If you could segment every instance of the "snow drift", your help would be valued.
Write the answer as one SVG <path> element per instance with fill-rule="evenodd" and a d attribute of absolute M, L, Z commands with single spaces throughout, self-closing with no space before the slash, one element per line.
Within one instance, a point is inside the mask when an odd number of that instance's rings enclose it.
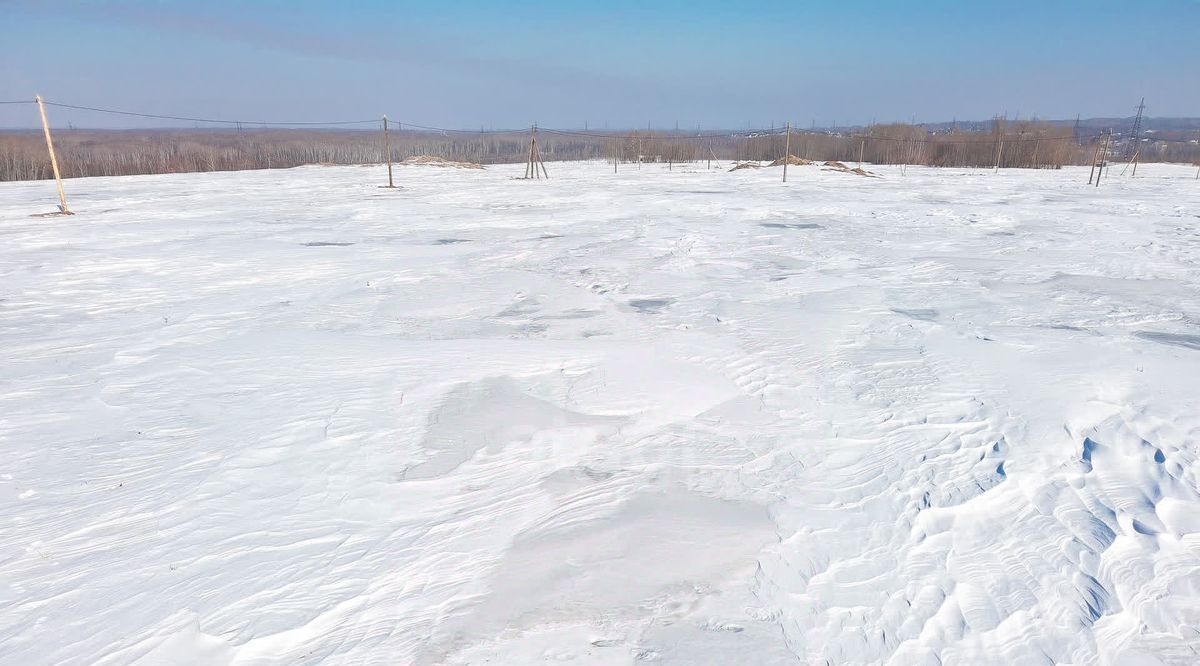
<path fill-rule="evenodd" d="M 0 184 L 0 437 L 6 461 L 0 479 L 0 662 L 90 664 L 502 663 L 1185 664 L 1200 659 L 1200 404 L 1200 193 L 1189 169 L 1144 164 L 1138 176 L 1085 187 L 1086 169 L 985 171 L 876 168 L 878 180 L 798 167 L 782 185 L 775 171 L 648 165 L 618 169 L 598 164 L 551 164 L 550 181 L 512 181 L 522 168 L 401 170 L 395 191 L 380 189 L 382 166 L 70 180 L 73 218 L 31 219 L 54 199 L 49 182 Z"/>

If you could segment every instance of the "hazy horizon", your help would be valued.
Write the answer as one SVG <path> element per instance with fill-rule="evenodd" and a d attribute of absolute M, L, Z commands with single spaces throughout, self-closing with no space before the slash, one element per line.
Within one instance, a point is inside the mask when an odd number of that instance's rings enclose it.
<path fill-rule="evenodd" d="M 457 128 L 542 126 L 680 129 L 768 127 L 790 121 L 799 127 L 986 119 L 998 114 L 1021 118 L 1128 117 L 1143 95 L 1152 118 L 1200 115 L 1200 90 L 1184 84 L 1200 50 L 1200 41 L 1190 34 L 1200 22 L 1200 1 L 1158 0 L 1131 5 L 1113 2 L 1012 2 L 1000 10 L 971 3 L 937 1 L 916 6 L 892 1 L 850 5 L 821 2 L 802 7 L 773 1 L 735 8 L 719 3 L 525 3 L 517 8 L 472 2 L 454 9 L 423 3 L 369 3 L 333 8 L 310 2 L 196 3 L 65 2 L 52 5 L 17 0 L 1 4 L 8 17 L 0 31 L 9 47 L 0 66 L 0 100 L 30 99 L 36 93 L 60 102 L 158 114 L 246 120 L 309 121 L 370 119 L 385 113 L 397 121 Z M 55 108 L 53 124 L 103 128 L 182 126 L 178 123 Z M 0 128 L 35 128 L 37 116 L 24 105 L 1 105 Z"/>

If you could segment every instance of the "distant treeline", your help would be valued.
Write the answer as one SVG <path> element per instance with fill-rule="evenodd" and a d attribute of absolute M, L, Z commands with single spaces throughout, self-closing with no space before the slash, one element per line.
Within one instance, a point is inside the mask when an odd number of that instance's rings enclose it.
<path fill-rule="evenodd" d="M 207 130 L 166 129 L 162 130 L 54 130 L 54 143 L 62 176 L 75 177 L 285 168 L 308 164 L 353 164 L 378 163 L 384 159 L 384 144 L 380 131 L 295 129 Z M 425 154 L 483 163 L 522 161 L 528 150 L 528 135 L 464 134 L 447 135 L 408 131 L 391 133 L 392 154 L 396 159 Z M 43 179 L 53 177 L 42 131 L 0 131 L 0 181 Z M 597 153 L 555 154 L 553 139 L 542 142 L 546 159 L 588 159 Z"/>
<path fill-rule="evenodd" d="M 1045 124 L 1024 123 L 1007 126 L 997 124 L 991 132 L 956 132 L 932 133 L 918 126 L 899 124 L 873 126 L 859 134 L 846 135 L 821 132 L 792 132 L 789 152 L 797 157 L 813 160 L 862 161 L 875 164 L 903 164 L 956 167 L 994 166 L 999 155 L 1001 167 L 1058 168 L 1065 164 L 1087 164 L 1092 158 L 1090 141 L 1076 141 L 1072 130 Z M 742 161 L 776 160 L 784 155 L 787 138 L 783 133 L 771 133 L 707 141 L 681 141 L 651 136 L 625 139 L 619 147 L 610 146 L 607 154 L 630 162 L 639 154 L 652 156 L 663 161 L 695 161 L 712 157 Z"/>
<path fill-rule="evenodd" d="M 905 124 L 876 125 L 855 133 L 791 132 L 790 154 L 812 160 L 862 161 L 874 164 L 904 164 L 943 167 L 993 167 L 998 161 L 1001 168 L 1059 168 L 1065 165 L 1088 165 L 1105 139 L 1097 133 L 1077 136 L 1073 128 L 1052 123 L 1032 121 L 1016 122 L 994 121 L 986 131 L 949 130 L 931 131 L 925 127 Z M 605 146 L 605 157 L 634 162 L 640 155 L 665 161 L 686 162 L 711 158 L 751 161 L 776 160 L 784 155 L 786 138 L 781 131 L 727 138 L 676 140 L 670 135 L 640 133 Z M 1140 161 L 1181 162 L 1200 162 L 1200 144 L 1189 138 L 1198 136 L 1198 132 L 1181 132 L 1172 134 L 1161 133 L 1133 144 L 1116 133 L 1108 145 L 1109 161 L 1132 158 L 1136 152 Z"/>
<path fill-rule="evenodd" d="M 55 130 L 54 140 L 63 177 L 127 175 L 294 167 L 305 164 L 376 164 L 384 160 L 384 143 L 381 131 L 290 129 L 226 130 L 70 130 Z M 1099 139 L 1093 134 L 1077 138 L 1073 128 L 1051 123 L 995 121 L 987 131 L 937 130 L 905 124 L 877 125 L 856 134 L 792 131 L 790 153 L 800 158 L 894 164 L 960 167 L 994 167 L 998 155 L 1005 168 L 1056 168 L 1069 164 L 1090 164 Z M 784 155 L 785 137 L 781 131 L 710 136 L 676 132 L 565 132 L 539 131 L 538 142 L 544 160 L 695 161 L 775 160 Z M 424 154 L 484 164 L 523 162 L 528 154 L 528 133 L 441 132 L 392 131 L 390 137 L 393 160 Z M 41 131 L 0 131 L 0 181 L 43 179 L 53 177 Z M 1172 141 L 1162 134 L 1138 144 L 1141 161 L 1200 161 L 1200 147 L 1183 133 Z M 1109 151 L 1114 158 L 1131 156 L 1135 148 L 1124 144 L 1118 134 Z"/>

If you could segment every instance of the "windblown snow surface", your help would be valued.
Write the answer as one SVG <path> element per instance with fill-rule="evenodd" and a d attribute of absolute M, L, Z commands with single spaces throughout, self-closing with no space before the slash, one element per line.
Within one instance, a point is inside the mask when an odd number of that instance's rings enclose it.
<path fill-rule="evenodd" d="M 550 181 L 519 181 L 521 164 L 469 171 L 398 168 L 399 190 L 380 189 L 381 166 L 69 180 L 74 217 L 32 218 L 55 201 L 50 182 L 0 184 L 0 662 L 7 664 L 1194 664 L 1200 662 L 1200 190 L 1190 168 L 1153 165 L 1089 188 L 1086 169 L 985 171 L 876 168 L 878 179 L 805 167 L 740 171 L 550 163 Z"/>

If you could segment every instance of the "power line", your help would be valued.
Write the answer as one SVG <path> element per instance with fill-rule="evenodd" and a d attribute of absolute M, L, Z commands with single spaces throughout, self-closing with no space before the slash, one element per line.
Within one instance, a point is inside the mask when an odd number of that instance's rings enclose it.
<path fill-rule="evenodd" d="M 538 128 L 539 130 L 556 135 L 585 137 L 599 139 L 654 140 L 685 140 L 720 138 L 737 138 L 782 137 L 785 133 L 783 129 L 765 129 L 734 132 L 691 135 L 611 134 L 588 133 L 576 131 Z M 794 136 L 825 137 L 836 139 L 857 139 L 862 140 L 945 145 L 956 145 L 983 144 L 995 139 L 995 135 L 988 133 L 975 133 L 968 139 L 908 138 L 849 133 L 845 134 L 792 130 Z M 1044 136 L 1040 135 L 1022 136 L 1001 135 L 1006 143 L 1017 143 L 1074 139 L 1070 136 Z M 1104 135 L 1097 134 L 1082 138 L 1096 138 Z"/>
<path fill-rule="evenodd" d="M 475 135 L 480 134 L 515 134 L 528 132 L 530 128 L 525 128 L 513 129 L 471 130 L 444 128 L 400 121 L 392 121 L 399 129 L 408 128 L 412 128 L 436 132 Z"/>
<path fill-rule="evenodd" d="M 375 124 L 380 123 L 380 119 L 318 121 L 260 121 L 207 118 L 146 113 L 63 103 L 44 100 L 45 104 L 49 106 L 126 116 L 165 120 L 233 125 L 272 126 L 341 126 Z M 400 121 L 393 121 L 400 129 L 404 126 L 423 130 L 450 133 L 475 134 L 482 133 L 518 133 L 526 131 L 526 128 L 482 131 L 476 130 L 462 130 L 423 125 Z M 28 102 L 10 102 L 14 103 L 30 103 Z"/>
<path fill-rule="evenodd" d="M 756 136 L 783 136 L 782 131 L 764 129 L 733 132 L 691 134 L 687 135 L 673 134 L 654 134 L 650 132 L 639 134 L 621 134 L 588 132 L 573 130 L 542 128 L 538 127 L 539 131 L 543 131 L 551 134 L 601 139 L 658 140 L 686 140 L 720 138 L 748 138 Z"/>
<path fill-rule="evenodd" d="M 190 122 L 198 122 L 218 124 L 266 126 L 274 125 L 287 126 L 311 126 L 354 125 L 379 123 L 381 119 L 332 121 L 256 121 L 202 118 L 143 113 L 53 102 L 44 100 L 45 104 L 49 106 L 135 117 Z"/>
<path fill-rule="evenodd" d="M 1022 133 L 1015 137 L 1003 134 L 999 136 L 986 132 L 963 134 L 957 132 L 947 135 L 928 135 L 923 138 L 890 137 L 858 133 L 819 132 L 792 130 L 799 137 L 822 137 L 916 144 L 951 145 L 965 145 L 985 143 L 993 139 L 1002 140 L 1007 143 L 1020 143 L 1076 139 L 1087 140 L 1100 138 L 1104 133 L 1069 136 L 1047 136 L 1036 133 L 1026 136 Z M 380 123 L 381 119 L 314 121 L 264 121 L 206 118 L 137 112 L 48 101 L 43 101 L 46 105 L 62 108 L 132 117 L 234 126 L 277 127 L 301 127 L 370 125 Z M 656 134 L 649 132 L 632 134 L 584 131 L 538 127 L 541 132 L 561 136 L 605 140 L 683 141 L 721 139 L 747 139 L 784 136 L 784 130 L 780 128 L 689 134 L 668 133 Z M 409 129 L 460 135 L 518 134 L 526 132 L 531 128 L 479 130 L 454 129 L 393 120 L 398 130 Z M 1166 143 L 1187 143 L 1190 139 L 1171 139 L 1156 137 L 1152 141 Z M 33 104 L 32 100 L 11 100 L 0 104 Z"/>

